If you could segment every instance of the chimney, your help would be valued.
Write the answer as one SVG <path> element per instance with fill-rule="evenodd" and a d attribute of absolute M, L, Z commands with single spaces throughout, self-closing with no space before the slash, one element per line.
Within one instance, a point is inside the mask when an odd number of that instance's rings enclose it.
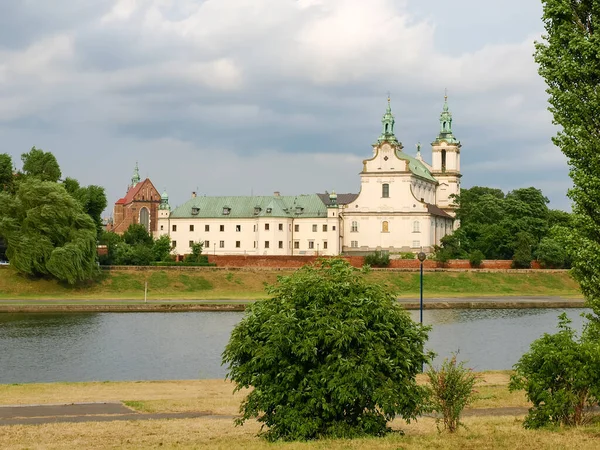
<path fill-rule="evenodd" d="M 274 194 L 275 197 L 279 197 L 280 196 L 280 192 L 279 191 L 275 191 Z"/>
<path fill-rule="evenodd" d="M 192 198 L 196 198 L 196 193 L 194 190 L 192 193 Z"/>

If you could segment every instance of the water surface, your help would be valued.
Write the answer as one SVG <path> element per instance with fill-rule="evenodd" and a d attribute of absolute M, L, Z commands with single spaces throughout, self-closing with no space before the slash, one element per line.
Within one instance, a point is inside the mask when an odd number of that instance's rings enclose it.
<path fill-rule="evenodd" d="M 192 379 L 197 378 L 223 378 L 227 369 L 221 366 L 221 354 L 229 338 L 230 332 L 243 316 L 242 312 L 171 312 L 167 313 L 134 313 L 0 314 L 0 383 L 50 382 L 59 381 Z M 499 309 L 493 310 L 425 310 L 424 323 L 433 326 L 427 346 L 438 354 L 436 362 L 458 350 L 460 359 L 469 360 L 469 366 L 479 371 L 509 369 L 528 348 L 531 342 L 545 332 L 556 331 L 557 317 L 564 310 L 554 309 Z M 581 309 L 565 309 L 577 330 L 582 327 Z M 419 311 L 410 311 L 413 320 L 419 320 Z"/>

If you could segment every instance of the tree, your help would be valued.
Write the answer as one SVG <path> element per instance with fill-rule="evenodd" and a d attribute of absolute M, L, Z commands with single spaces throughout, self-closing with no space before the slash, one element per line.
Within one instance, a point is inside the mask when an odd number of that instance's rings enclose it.
<path fill-rule="evenodd" d="M 515 249 L 513 258 L 512 267 L 517 269 L 521 269 L 530 268 L 533 257 L 532 256 L 532 247 L 534 239 L 529 233 L 525 232 L 519 232 L 516 237 Z"/>
<path fill-rule="evenodd" d="M 0 191 L 8 191 L 12 190 L 13 180 L 13 164 L 11 156 L 7 154 L 0 154 Z"/>
<path fill-rule="evenodd" d="M 38 149 L 34 146 L 29 152 L 21 155 L 21 157 L 23 164 L 23 171 L 26 176 L 35 177 L 42 181 L 46 181 L 57 182 L 61 176 L 61 171 L 55 156 L 50 152 L 45 152 L 41 149 Z"/>
<path fill-rule="evenodd" d="M 567 252 L 562 244 L 557 240 L 551 237 L 544 237 L 540 243 L 536 252 L 536 258 L 540 263 L 543 268 L 563 268 L 568 266 L 569 259 Z"/>
<path fill-rule="evenodd" d="M 515 372 L 511 379 L 509 387 L 511 391 L 518 390 L 525 390 L 528 399 L 533 405 L 524 423 L 525 428 L 537 428 L 552 424 L 557 425 L 580 425 L 585 422 L 589 407 L 597 404 L 600 399 L 600 340 L 591 334 L 591 329 L 586 329 L 579 339 L 570 325 L 570 321 L 564 313 L 559 318 L 559 332 L 555 334 L 546 334 L 532 343 L 529 352 L 523 355 L 514 367 Z"/>
<path fill-rule="evenodd" d="M 125 232 L 124 232 L 122 237 L 124 242 L 130 245 L 143 245 L 150 246 L 154 243 L 152 237 L 146 229 L 143 224 L 131 224 Z"/>
<path fill-rule="evenodd" d="M 169 235 L 164 234 L 154 241 L 152 249 L 153 257 L 153 261 L 164 261 L 168 260 L 171 251 L 173 247 Z"/>
<path fill-rule="evenodd" d="M 343 259 L 320 259 L 315 264 L 303 267 L 289 276 L 280 278 L 269 290 L 271 298 L 249 306 L 246 316 L 235 328 L 223 354 L 223 363 L 229 366 L 228 377 L 237 384 L 236 389 L 254 387 L 240 406 L 242 417 L 237 420 L 238 425 L 255 416 L 268 427 L 267 439 L 301 440 L 325 437 L 349 437 L 363 435 L 382 435 L 388 430 L 385 423 L 398 415 L 408 421 L 417 417 L 424 402 L 425 388 L 416 384 L 416 376 L 430 357 L 423 351 L 428 329 L 413 322 L 404 309 L 397 304 L 396 297 L 382 286 L 370 283 Z"/>
<path fill-rule="evenodd" d="M 600 79 L 600 40 L 596 26 L 600 18 L 600 5 L 595 0 L 543 0 L 543 18 L 546 34 L 543 41 L 536 43 L 535 59 L 539 66 L 539 72 L 546 82 L 550 106 L 554 121 L 561 128 L 552 140 L 568 158 L 573 187 L 569 192 L 570 198 L 574 201 L 573 214 L 574 235 L 572 241 L 574 246 L 573 275 L 579 281 L 582 291 L 596 315 L 600 315 L 600 284 L 597 277 L 600 270 L 600 164 L 598 153 L 600 146 L 600 93 L 598 86 Z"/>
<path fill-rule="evenodd" d="M 96 231 L 91 219 L 61 185 L 32 178 L 19 183 L 15 196 L 0 191 L 0 234 L 7 240 L 7 254 L 12 266 L 22 273 L 33 276 L 51 275 L 59 280 L 72 284 L 89 279 L 93 276 L 96 270 Z"/>
<path fill-rule="evenodd" d="M 92 185 L 85 187 L 81 187 L 78 181 L 72 178 L 67 177 L 64 181 L 63 184 L 68 192 L 81 204 L 84 210 L 92 219 L 96 225 L 98 235 L 100 238 L 102 231 L 102 220 L 101 215 L 107 205 L 107 200 L 104 188 L 100 186 Z"/>

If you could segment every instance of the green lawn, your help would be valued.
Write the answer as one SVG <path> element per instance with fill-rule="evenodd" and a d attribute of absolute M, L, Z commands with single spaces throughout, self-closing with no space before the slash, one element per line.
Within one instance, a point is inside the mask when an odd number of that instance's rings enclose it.
<path fill-rule="evenodd" d="M 291 270 L 259 270 L 255 271 L 202 269 L 181 271 L 156 268 L 147 270 L 118 270 L 102 272 L 97 281 L 77 286 L 71 286 L 46 279 L 32 279 L 19 275 L 11 268 L 1 268 L 0 273 L 0 299 L 17 300 L 21 302 L 29 300 L 94 300 L 144 300 L 144 286 L 148 286 L 148 300 L 213 300 L 258 299 L 266 297 L 265 286 L 276 282 L 278 276 L 290 275 Z M 428 297 L 542 296 L 582 297 L 577 284 L 566 272 L 532 272 L 512 273 L 496 272 L 492 273 L 471 271 L 467 272 L 425 272 L 424 277 L 425 291 Z M 416 298 L 419 294 L 419 274 L 414 272 L 373 271 L 367 275 L 373 281 L 391 286 L 401 298 Z"/>

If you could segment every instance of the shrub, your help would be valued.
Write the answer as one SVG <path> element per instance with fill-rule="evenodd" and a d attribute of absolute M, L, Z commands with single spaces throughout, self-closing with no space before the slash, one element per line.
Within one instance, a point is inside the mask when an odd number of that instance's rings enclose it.
<path fill-rule="evenodd" d="M 453 434 L 461 424 L 460 417 L 462 412 L 466 406 L 473 402 L 475 395 L 474 387 L 478 378 L 471 370 L 464 367 L 464 362 L 457 363 L 455 353 L 450 360 L 446 358 L 439 369 L 429 366 L 427 373 L 430 385 L 430 393 L 431 409 L 442 416 L 436 419 L 438 426 L 438 432 L 440 429 L 439 425 L 443 420 L 443 429 Z"/>
<path fill-rule="evenodd" d="M 556 240 L 549 237 L 545 237 L 541 241 L 536 252 L 536 256 L 542 268 L 565 268 L 568 264 L 568 256 L 564 246 Z"/>
<path fill-rule="evenodd" d="M 519 269 L 530 268 L 532 260 L 532 249 L 533 237 L 529 233 L 521 232 L 516 235 L 515 249 L 512 264 L 512 268 Z"/>
<path fill-rule="evenodd" d="M 278 283 L 268 289 L 271 298 L 250 305 L 243 320 L 235 327 L 223 354 L 223 363 L 228 365 L 227 377 L 236 383 L 236 390 L 254 387 L 240 406 L 241 417 L 235 422 L 242 425 L 247 419 L 256 418 L 269 428 L 264 435 L 269 440 L 304 440 L 325 437 L 352 437 L 366 435 L 380 436 L 389 431 L 386 423 L 398 415 L 408 421 L 418 417 L 425 399 L 426 389 L 416 383 L 416 376 L 429 358 L 424 349 L 428 329 L 414 322 L 403 308 L 397 304 L 395 295 L 382 286 L 367 281 L 360 270 L 353 269 L 344 259 L 328 258 L 303 267 L 289 276 L 279 278 Z"/>
<path fill-rule="evenodd" d="M 533 405 L 524 423 L 525 428 L 538 428 L 549 425 L 579 425 L 585 423 L 589 416 L 589 407 L 597 404 L 600 397 L 600 345 L 597 334 L 593 335 L 591 327 L 585 330 L 579 339 L 570 325 L 570 321 L 564 313 L 559 316 L 559 332 L 555 334 L 546 334 L 532 343 L 529 352 L 523 355 L 514 367 L 515 373 L 511 378 L 509 390 L 525 390 L 527 398 Z"/>
<path fill-rule="evenodd" d="M 433 259 L 439 263 L 442 267 L 447 265 L 448 262 L 451 258 L 451 253 L 448 249 L 441 247 L 436 246 L 435 248 L 435 252 L 433 258 Z"/>
<path fill-rule="evenodd" d="M 416 254 L 412 252 L 404 252 L 400 253 L 400 259 L 407 260 L 412 260 L 416 259 Z"/>
<path fill-rule="evenodd" d="M 377 251 L 365 256 L 364 260 L 364 264 L 373 267 L 388 267 L 390 263 L 389 253 L 385 252 Z"/>
<path fill-rule="evenodd" d="M 471 267 L 478 268 L 480 267 L 485 257 L 485 255 L 479 250 L 475 250 L 469 254 L 469 260 Z"/>

